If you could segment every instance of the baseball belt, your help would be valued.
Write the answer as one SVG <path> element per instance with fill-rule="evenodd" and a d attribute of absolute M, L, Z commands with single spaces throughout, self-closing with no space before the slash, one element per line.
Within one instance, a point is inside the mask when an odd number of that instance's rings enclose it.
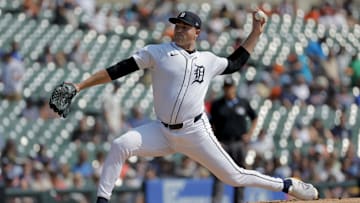
<path fill-rule="evenodd" d="M 183 123 L 173 124 L 168 124 L 164 122 L 161 121 L 162 124 L 167 128 L 173 130 L 177 129 L 181 129 L 183 127 Z M 198 119 L 199 121 L 202 115 L 202 113 L 201 113 L 195 117 L 194 118 L 194 123 L 198 121 Z"/>

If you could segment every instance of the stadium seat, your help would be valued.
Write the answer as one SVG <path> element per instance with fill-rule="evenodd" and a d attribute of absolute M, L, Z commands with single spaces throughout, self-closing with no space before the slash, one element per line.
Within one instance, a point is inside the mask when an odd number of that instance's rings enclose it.
<path fill-rule="evenodd" d="M 50 10 L 43 12 L 38 20 L 28 19 L 24 13 L 7 13 L 7 10 L 19 9 L 22 1 L 16 0 L 7 0 L 0 3 L 0 7 L 5 13 L 0 13 L 0 45 L 7 49 L 13 40 L 21 43 L 21 54 L 25 57 L 26 71 L 24 81 L 25 87 L 23 96 L 27 99 L 40 99 L 48 96 L 54 86 L 64 81 L 78 81 L 87 73 L 92 73 L 115 63 L 129 56 L 136 50 L 150 42 L 160 41 L 163 34 L 168 25 L 163 22 L 157 22 L 152 30 L 135 27 L 118 25 L 112 33 L 104 35 L 99 34 L 92 30 L 83 30 L 71 27 L 51 24 L 53 14 Z M 51 154 L 64 162 L 74 162 L 78 148 L 75 144 L 70 142 L 72 132 L 76 129 L 78 121 L 83 117 L 82 112 L 101 113 L 102 99 L 106 86 L 100 86 L 81 93 L 76 97 L 70 118 L 62 120 L 57 119 L 30 121 L 22 119 L 17 122 L 20 114 L 25 107 L 25 101 L 11 102 L 4 100 L 0 100 L 0 133 L 7 137 L 14 138 L 24 147 L 20 153 L 35 153 L 39 143 L 49 145 Z M 264 32 L 251 57 L 250 62 L 256 63 L 256 69 L 253 73 L 252 79 L 257 79 L 263 68 L 275 63 L 285 63 L 289 54 L 295 50 L 304 48 L 310 39 L 315 36 L 319 37 L 327 36 L 326 46 L 331 47 L 344 45 L 347 50 L 360 51 L 360 26 L 356 26 L 352 29 L 340 29 L 332 26 L 328 29 L 312 20 L 303 21 L 304 13 L 299 11 L 294 16 L 274 14 L 270 17 Z M 338 113 L 327 106 L 316 107 L 309 105 L 305 107 L 294 106 L 290 109 L 286 109 L 278 102 L 267 100 L 254 96 L 250 102 L 260 116 L 255 135 L 262 129 L 266 129 L 268 134 L 273 137 L 275 144 L 280 148 L 275 152 L 277 156 L 283 156 L 297 145 L 296 140 L 291 140 L 291 132 L 296 122 L 300 121 L 306 123 L 317 117 L 322 119 L 327 127 L 333 126 Z M 140 80 L 144 74 L 142 70 L 117 80 L 121 83 L 120 95 L 124 113 L 129 114 L 132 107 L 136 105 L 143 109 L 145 113 L 154 119 L 151 85 L 142 84 Z M 46 45 L 51 45 L 51 50 L 54 54 L 59 51 L 70 52 L 77 41 L 87 53 L 91 62 L 89 66 L 70 62 L 63 67 L 58 67 L 54 64 L 43 65 L 37 62 L 38 58 Z M 225 56 L 233 51 L 232 44 L 239 35 L 238 31 L 228 30 L 221 33 L 213 47 L 205 40 L 198 43 L 202 51 L 211 49 L 217 54 Z M 177 9 L 189 9 L 199 14 L 206 24 L 213 8 L 207 3 L 188 5 L 179 2 Z M 358 108 L 355 104 L 347 113 L 349 117 L 349 125 L 355 130 L 351 142 L 360 147 L 358 142 L 360 118 Z M 101 12 L 114 11 L 119 11 L 123 5 L 119 3 L 114 6 L 105 3 L 101 8 Z M 209 90 L 220 93 L 221 81 L 215 79 Z M 81 22 L 87 22 L 88 16 L 81 10 L 76 10 L 75 14 Z M 99 146 L 87 145 L 82 146 L 93 153 L 99 148 L 104 148 L 106 144 Z M 252 21 L 248 18 L 245 23 L 244 34 L 249 33 Z M 341 149 L 347 142 L 334 143 L 334 146 Z M 240 82 L 246 82 L 246 77 L 240 76 Z M 306 150 L 306 144 L 301 149 Z"/>

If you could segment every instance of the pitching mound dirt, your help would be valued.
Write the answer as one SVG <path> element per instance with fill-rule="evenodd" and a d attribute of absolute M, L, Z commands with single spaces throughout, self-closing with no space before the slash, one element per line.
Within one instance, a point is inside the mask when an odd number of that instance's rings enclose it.
<path fill-rule="evenodd" d="M 312 200 L 308 201 L 298 200 L 294 200 L 276 201 L 258 202 L 259 203 L 360 203 L 360 198 L 345 198 L 343 199 L 326 199 Z"/>

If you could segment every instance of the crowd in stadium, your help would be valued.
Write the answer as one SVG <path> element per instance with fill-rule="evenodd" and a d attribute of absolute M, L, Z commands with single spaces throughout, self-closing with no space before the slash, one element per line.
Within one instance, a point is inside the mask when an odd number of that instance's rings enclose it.
<path fill-rule="evenodd" d="M 299 149 L 290 152 L 289 163 L 282 165 L 277 157 L 267 158 L 262 150 L 273 150 L 275 146 L 272 139 L 267 139 L 265 134 L 244 144 L 244 151 L 255 150 L 257 154 L 255 162 L 244 167 L 259 170 L 272 176 L 285 177 L 294 176 L 313 183 L 330 182 L 344 182 L 348 180 L 360 179 L 360 159 L 357 155 L 355 143 L 349 143 L 345 151 L 328 150 L 327 141 L 341 142 L 345 139 L 351 140 L 352 136 L 358 136 L 347 126 L 346 113 L 352 104 L 360 105 L 359 83 L 360 85 L 360 55 L 348 52 L 344 47 L 334 47 L 325 51 L 321 48 L 326 38 L 311 41 L 303 53 L 291 53 L 284 64 L 273 64 L 264 68 L 257 79 L 241 83 L 238 93 L 242 96 L 257 95 L 263 98 L 278 102 L 285 107 L 290 107 L 295 104 L 320 106 L 325 103 L 332 109 L 345 112 L 337 126 L 326 127 L 321 119 L 316 118 L 308 124 L 299 122 L 292 131 L 291 136 L 295 139 L 299 139 L 310 146 L 305 153 Z M 106 152 L 102 151 L 97 152 L 94 160 L 90 160 L 86 150 L 79 151 L 76 164 L 62 163 L 47 154 L 47 146 L 41 145 L 36 155 L 25 157 L 18 157 L 18 146 L 14 140 L 6 139 L 0 134 L 1 164 L 0 181 L 5 181 L 6 187 L 39 190 L 77 188 L 85 187 L 87 182 L 97 183 Z M 166 22 L 169 17 L 176 15 L 178 0 L 156 1 L 136 1 L 128 6 L 120 7 L 107 13 L 100 12 L 95 0 L 76 0 L 53 1 L 45 0 L 39 1 L 25 0 L 21 10 L 26 13 L 27 17 L 36 19 L 48 10 L 53 14 L 52 23 L 61 25 L 70 24 L 79 29 L 93 29 L 102 34 L 114 34 L 116 25 L 143 27 L 151 30 L 158 21 Z M 106 142 L 115 135 L 147 122 L 151 119 L 137 106 L 133 107 L 130 115 L 121 115 L 121 107 L 115 107 L 110 94 L 104 102 L 103 112 L 99 115 L 89 115 L 81 120 L 71 137 L 73 143 L 91 142 L 95 143 Z M 210 172 L 193 161 L 180 155 L 150 159 L 138 157 L 128 160 L 120 175 L 123 185 L 132 186 L 141 186 L 144 180 L 157 178 L 172 177 L 202 178 L 211 176 Z M 1 50 L 2 59 L 1 68 L 2 98 L 12 102 L 22 100 L 23 80 L 26 70 L 24 58 L 19 51 L 21 44 L 13 42 L 10 51 Z M 213 4 L 210 17 L 205 24 L 200 38 L 205 39 L 212 45 L 223 30 L 242 30 L 249 7 L 241 4 L 234 6 Z M 319 5 L 315 5 L 304 14 L 304 20 L 312 19 L 326 26 L 334 25 L 352 28 L 360 22 L 360 14 L 354 15 L 354 0 L 344 1 L 325 1 Z M 79 64 L 92 63 L 87 54 L 76 45 L 70 53 L 52 53 L 48 46 L 37 60 L 41 64 L 54 63 L 60 67 L 69 61 Z M 43 119 L 57 119 L 56 115 L 48 108 L 47 99 L 35 100 L 26 97 L 26 106 L 20 116 L 30 120 Z M 296 15 L 297 5 L 291 1 L 284 0 L 276 6 L 261 2 L 258 6 L 270 16 L 274 13 Z M 360 196 L 359 188 L 345 188 L 335 187 L 326 191 L 326 197 Z M 163 33 L 164 37 L 172 37 L 171 23 Z M 77 194 L 72 197 L 80 202 L 87 198 Z M 234 43 L 234 47 L 239 46 L 243 38 L 239 37 Z M 89 126 L 87 121 L 89 117 L 94 118 L 95 123 Z M 85 12 L 82 18 L 76 15 L 80 10 Z M 118 113 L 115 125 L 113 115 L 108 114 Z M 208 108 L 214 98 L 208 98 Z M 122 87 L 116 82 L 113 89 Z M 207 115 L 211 118 L 210 110 Z"/>

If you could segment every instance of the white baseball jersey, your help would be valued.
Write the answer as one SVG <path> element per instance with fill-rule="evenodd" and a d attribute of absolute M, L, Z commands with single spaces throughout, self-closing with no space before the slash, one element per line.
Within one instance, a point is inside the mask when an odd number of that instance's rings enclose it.
<path fill-rule="evenodd" d="M 178 152 L 187 156 L 206 167 L 221 180 L 226 183 L 237 187 L 242 186 L 253 186 L 281 192 L 284 184 L 282 179 L 264 175 L 256 171 L 248 170 L 239 167 L 226 152 L 213 134 L 209 120 L 203 112 L 204 108 L 203 102 L 208 87 L 212 78 L 217 75 L 223 73 L 229 63 L 226 58 L 219 57 L 209 52 L 203 52 L 197 51 L 191 54 L 179 47 L 174 43 L 166 43 L 164 44 L 147 46 L 132 55 L 140 69 L 149 68 L 152 73 L 154 103 L 155 111 L 159 119 L 135 128 L 113 140 L 109 153 L 105 161 L 99 183 L 97 196 L 109 199 L 119 173 L 125 160 L 132 156 L 163 156 Z M 181 124 L 179 128 L 173 129 L 167 127 L 164 123 L 171 124 Z M 198 120 L 194 119 L 198 114 L 202 114 Z"/>
<path fill-rule="evenodd" d="M 171 124 L 180 123 L 188 119 L 193 118 L 203 112 L 204 108 L 203 102 L 210 82 L 213 77 L 223 72 L 229 63 L 226 58 L 219 57 L 207 51 L 197 51 L 191 54 L 179 47 L 173 42 L 156 45 L 149 45 L 138 51 L 133 56 L 139 68 L 142 69 L 148 68 L 152 71 L 153 85 L 154 106 L 156 114 L 161 121 Z"/>

